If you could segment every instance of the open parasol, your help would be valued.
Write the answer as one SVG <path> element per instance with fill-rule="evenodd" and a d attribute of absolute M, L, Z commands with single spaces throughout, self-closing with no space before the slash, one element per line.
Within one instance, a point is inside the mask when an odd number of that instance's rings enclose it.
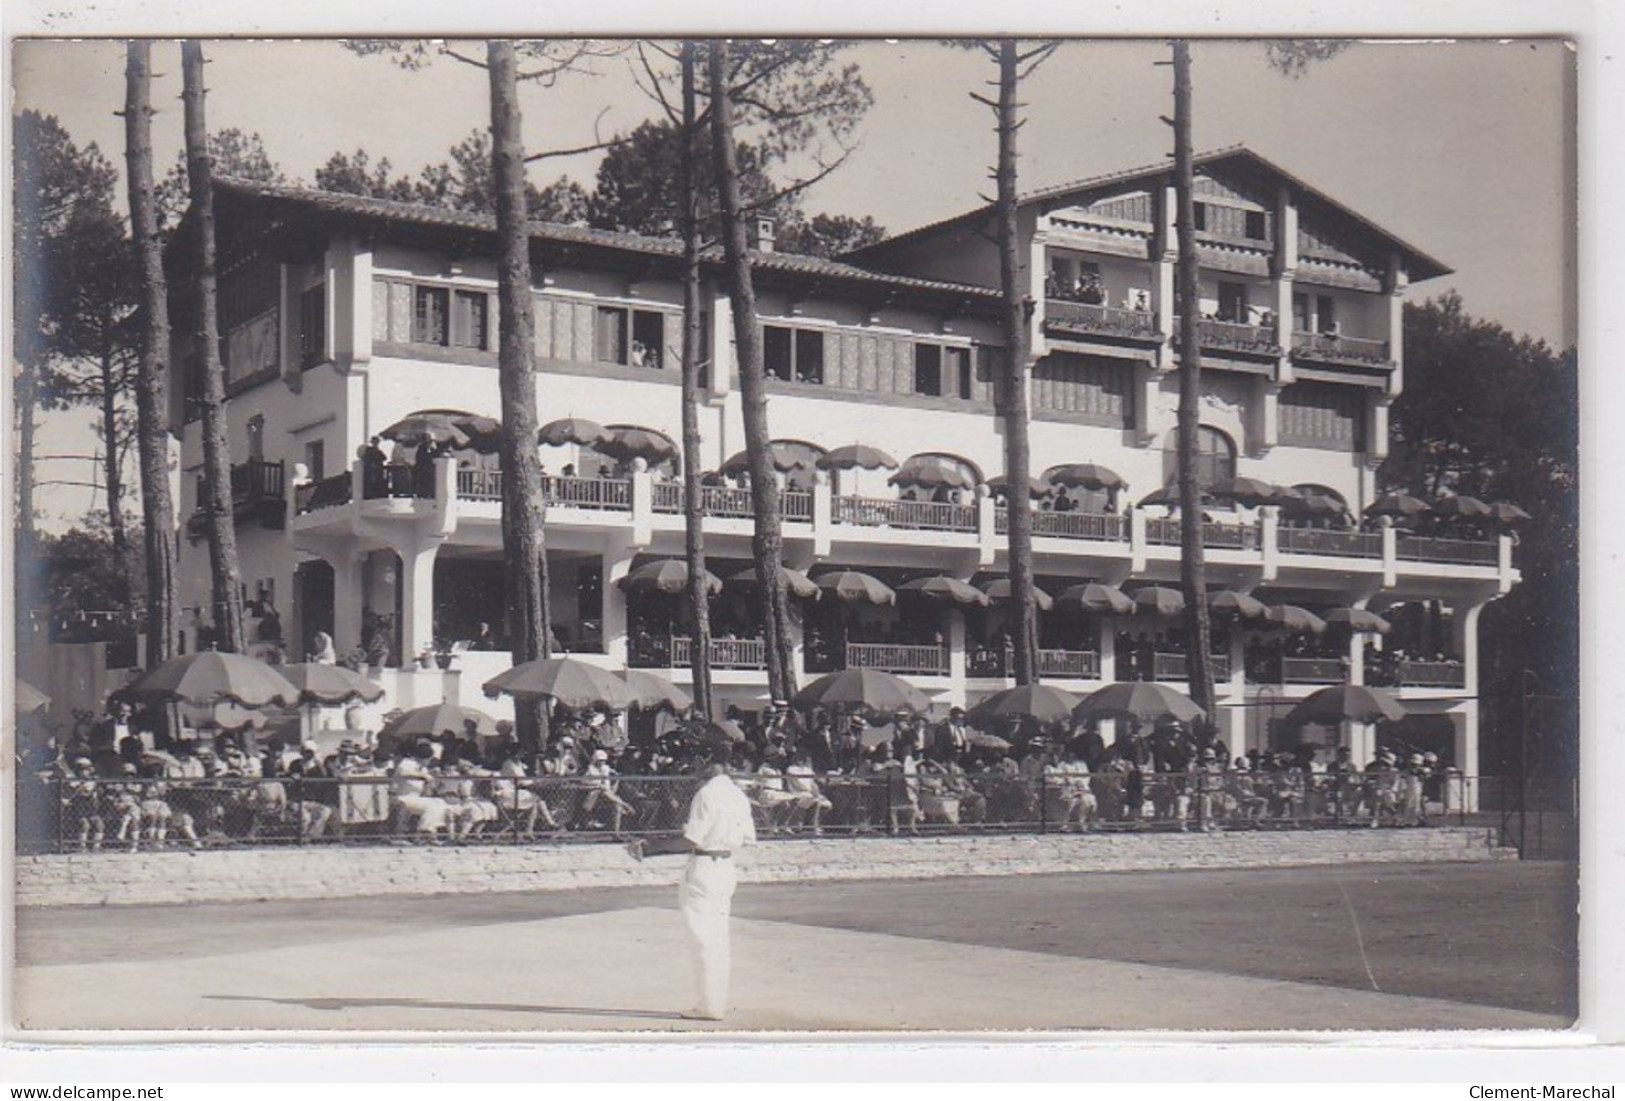
<path fill-rule="evenodd" d="M 781 566 L 779 570 L 781 581 L 791 595 L 804 599 L 816 599 L 821 593 L 819 586 L 805 572 Z M 744 587 L 754 587 L 758 582 L 757 569 L 753 566 L 729 576 L 725 581 Z"/>
<path fill-rule="evenodd" d="M 644 709 L 667 707 L 674 711 L 684 711 L 693 705 L 693 698 L 666 678 L 647 671 L 628 669 L 617 674 L 625 683 L 632 696 L 633 706 Z"/>
<path fill-rule="evenodd" d="M 962 580 L 944 575 L 913 580 L 899 586 L 896 592 L 920 596 L 950 605 L 985 607 L 990 602 L 987 594 Z"/>
<path fill-rule="evenodd" d="M 618 582 L 620 588 L 627 593 L 652 592 L 667 594 L 681 594 L 687 592 L 689 573 L 687 563 L 680 559 L 662 559 L 647 563 L 632 571 Z M 722 580 L 705 570 L 704 579 L 708 594 L 714 596 L 720 593 L 723 585 Z"/>
<path fill-rule="evenodd" d="M 1323 688 L 1306 697 L 1286 715 L 1287 726 L 1299 726 L 1309 723 L 1332 726 L 1345 722 L 1368 723 L 1384 720 L 1396 721 L 1405 717 L 1407 711 L 1393 696 L 1378 689 L 1344 684 Z"/>
<path fill-rule="evenodd" d="M 1047 473 L 1046 480 L 1052 485 L 1068 487 L 1079 487 L 1095 490 L 1109 491 L 1123 488 L 1126 484 L 1125 480 L 1113 470 L 1095 463 L 1074 463 L 1056 467 Z"/>
<path fill-rule="evenodd" d="M 822 575 L 814 580 L 823 595 L 848 603 L 868 603 L 878 605 L 890 605 L 895 603 L 896 595 L 892 589 L 871 575 L 853 570 L 840 570 Z"/>
<path fill-rule="evenodd" d="M 804 708 L 820 706 L 858 708 L 889 714 L 901 711 L 920 714 L 929 710 L 931 702 L 927 695 L 897 675 L 874 669 L 850 669 L 821 676 L 797 693 L 794 702 Z"/>
<path fill-rule="evenodd" d="M 173 658 L 113 693 L 116 698 L 152 703 L 177 702 L 207 707 L 222 701 L 231 701 L 248 708 L 271 706 L 290 707 L 298 702 L 299 690 L 275 668 L 258 659 L 239 654 L 210 651 L 200 651 Z"/>
<path fill-rule="evenodd" d="M 1012 597 L 1012 584 L 1009 578 L 999 578 L 987 584 L 983 591 L 992 605 L 1008 602 Z M 1043 590 L 1034 585 L 1034 604 L 1040 611 L 1051 611 L 1055 605 L 1054 599 Z"/>
<path fill-rule="evenodd" d="M 538 433 L 538 444 L 550 446 L 562 446 L 570 444 L 597 449 L 611 437 L 610 431 L 596 422 L 574 416 L 554 420 L 541 427 Z"/>
<path fill-rule="evenodd" d="M 484 683 L 483 690 L 490 698 L 504 693 L 520 698 L 545 697 L 574 710 L 602 706 L 622 711 L 633 704 L 633 695 L 625 681 L 609 671 L 574 658 L 549 658 L 527 662 L 512 668 Z"/>
<path fill-rule="evenodd" d="M 1075 607 L 1089 613 L 1124 615 L 1134 612 L 1136 605 L 1135 600 L 1114 586 L 1098 582 L 1088 582 L 1072 586 L 1062 592 L 1059 600 L 1062 607 Z"/>
<path fill-rule="evenodd" d="M 1126 715 L 1144 722 L 1172 719 L 1182 722 L 1187 722 L 1203 717 L 1206 713 L 1187 696 L 1163 684 L 1136 681 L 1108 685 L 1085 697 L 1073 712 L 1073 718 L 1084 720 Z"/>
<path fill-rule="evenodd" d="M 862 444 L 852 444 L 835 448 L 816 459 L 817 468 L 831 470 L 897 468 L 898 462 L 887 453 L 877 448 Z"/>

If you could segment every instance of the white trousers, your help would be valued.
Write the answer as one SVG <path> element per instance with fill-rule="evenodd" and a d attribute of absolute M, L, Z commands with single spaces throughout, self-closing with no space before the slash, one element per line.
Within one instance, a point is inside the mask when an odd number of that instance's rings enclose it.
<path fill-rule="evenodd" d="M 691 855 L 680 884 L 679 901 L 693 943 L 694 979 L 697 994 L 696 1009 L 705 1015 L 722 1017 L 728 1010 L 731 961 L 729 924 L 732 898 L 738 880 L 733 859 Z"/>

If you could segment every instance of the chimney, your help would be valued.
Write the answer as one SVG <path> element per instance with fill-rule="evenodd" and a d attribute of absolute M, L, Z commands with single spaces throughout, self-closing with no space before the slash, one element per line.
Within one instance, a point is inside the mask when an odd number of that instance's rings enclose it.
<path fill-rule="evenodd" d="M 757 251 L 769 253 L 774 251 L 774 242 L 776 231 L 776 221 L 771 215 L 757 214 L 752 218 L 748 236 L 749 247 Z"/>

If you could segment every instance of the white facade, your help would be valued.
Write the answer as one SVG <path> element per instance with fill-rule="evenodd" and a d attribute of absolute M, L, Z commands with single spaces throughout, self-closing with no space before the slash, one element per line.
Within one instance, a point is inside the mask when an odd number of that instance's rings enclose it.
<path fill-rule="evenodd" d="M 224 243 L 221 270 L 261 289 L 261 313 L 222 321 L 234 391 L 226 407 L 232 460 L 281 464 L 281 499 L 239 513 L 239 553 L 248 599 L 274 598 L 296 649 L 329 624 L 342 653 L 362 644 L 364 623 L 388 622 L 398 707 L 450 694 L 495 711 L 477 685 L 509 664 L 503 652 L 463 653 L 448 672 L 415 670 L 413 656 L 433 639 L 463 638 L 474 614 L 500 627 L 500 507 L 486 468 L 460 473 L 455 457 L 438 460 L 433 497 L 367 494 L 356 454 L 364 442 L 407 414 L 433 408 L 497 415 L 496 285 L 489 223 L 385 203 L 231 184 L 222 186 L 222 241 L 255 240 L 232 254 Z M 1283 176 L 1253 202 L 1269 167 L 1242 152 L 1206 164 L 1212 223 L 1241 233 L 1203 236 L 1203 315 L 1204 333 L 1204 427 L 1234 447 L 1232 473 L 1336 493 L 1356 516 L 1376 498 L 1375 470 L 1386 451 L 1387 407 L 1401 387 L 1400 290 L 1443 269 Z M 1169 481 L 1177 395 L 1170 208 L 1161 180 L 1128 177 L 1024 207 L 1033 291 L 1032 470 L 1093 461 L 1123 477 L 1111 512 L 1036 513 L 1034 547 L 1040 583 L 1054 592 L 1078 580 L 1178 582 L 1178 544 L 1162 511 L 1133 504 Z M 773 437 L 819 446 L 871 443 L 898 458 L 937 453 L 965 459 L 982 482 L 1003 471 L 1003 438 L 992 395 L 1000 354 L 990 250 L 960 220 L 866 250 L 859 268 L 782 256 L 758 256 L 760 318 L 786 359 L 768 384 Z M 1413 710 L 1448 716 L 1454 765 L 1476 773 L 1478 609 L 1517 582 L 1508 544 L 1424 541 L 1397 531 L 1304 532 L 1265 508 L 1217 513 L 1207 555 L 1212 583 L 1280 602 L 1382 608 L 1433 600 L 1450 609 L 1449 662 L 1399 689 Z M 541 422 L 571 415 L 680 437 L 678 356 L 681 294 L 670 244 L 567 229 L 537 234 L 536 383 Z M 555 627 L 565 648 L 611 666 L 667 662 L 679 684 L 688 679 L 680 642 L 649 649 L 616 582 L 645 559 L 682 556 L 681 488 L 659 472 L 625 468 L 608 477 L 553 481 L 547 522 Z M 982 487 L 953 501 L 900 506 L 883 470 L 799 479 L 786 499 L 785 554 L 800 569 L 850 565 L 896 578 L 939 572 L 983 582 L 1006 571 L 1001 509 Z M 945 702 L 968 703 L 1010 683 L 988 663 L 986 612 L 904 610 L 928 635 L 807 659 L 892 665 Z M 1260 716 L 1330 680 L 1365 678 L 1365 637 L 1356 635 L 1329 679 L 1324 660 L 1255 684 L 1246 675 L 1248 635 L 1234 631 L 1221 693 L 1222 731 L 1234 752 L 1265 742 Z M 727 297 L 706 287 L 711 369 L 700 416 L 703 467 L 710 471 L 744 446 Z M 1047 652 L 1048 681 L 1080 691 L 1125 675 L 1118 644 L 1148 628 L 1141 620 L 1051 624 L 1066 643 Z M 708 554 L 738 569 L 749 563 L 751 522 L 724 488 L 707 523 Z M 725 699 L 753 707 L 765 692 L 746 637 L 728 640 L 717 682 Z M 182 542 L 182 606 L 209 607 L 206 546 Z M 182 424 L 183 516 L 195 510 L 194 476 L 201 468 L 197 423 Z M 549 475 L 595 473 L 595 458 L 572 447 L 541 449 Z M 257 237 L 228 232 L 235 221 L 268 228 Z M 1158 662 L 1158 679 L 1180 679 L 1173 663 Z M 1099 278 L 1097 301 L 1074 283 Z"/>

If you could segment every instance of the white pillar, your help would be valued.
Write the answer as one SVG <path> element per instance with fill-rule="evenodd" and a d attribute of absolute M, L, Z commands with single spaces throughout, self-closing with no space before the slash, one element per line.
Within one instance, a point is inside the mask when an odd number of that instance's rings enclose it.
<path fill-rule="evenodd" d="M 1001 539 L 996 532 L 996 505 L 986 485 L 981 484 L 976 487 L 977 528 L 978 542 L 978 565 L 984 568 L 992 566 L 995 562 Z"/>
<path fill-rule="evenodd" d="M 629 573 L 636 550 L 630 546 L 607 548 L 602 557 L 602 600 L 603 604 L 602 629 L 604 650 L 613 665 L 626 666 L 628 653 L 628 621 L 626 596 L 620 583 Z"/>
<path fill-rule="evenodd" d="M 1467 780 L 1464 786 L 1465 810 L 1477 811 L 1477 794 L 1479 771 L 1479 703 L 1475 698 L 1462 703 L 1451 714 L 1454 731 L 1453 753 L 1455 766 Z"/>
<path fill-rule="evenodd" d="M 966 702 L 966 680 L 967 672 L 966 649 L 966 634 L 964 613 L 958 608 L 948 610 L 946 636 L 948 649 L 949 703 L 953 705 L 964 706 Z"/>
<path fill-rule="evenodd" d="M 414 657 L 432 644 L 435 636 L 434 614 L 434 566 L 441 541 L 436 540 L 399 549 L 401 598 L 403 666 L 407 658 Z"/>
<path fill-rule="evenodd" d="M 360 646 L 362 642 L 362 611 L 364 604 L 363 556 L 356 552 L 341 552 L 328 560 L 334 572 L 334 644 L 337 651 L 342 654 Z"/>
<path fill-rule="evenodd" d="M 1116 639 L 1115 620 L 1108 616 L 1100 616 L 1097 620 L 1097 643 L 1099 655 L 1100 678 L 1103 683 L 1113 683 L 1117 680 L 1116 669 Z"/>
<path fill-rule="evenodd" d="M 1278 537 L 1280 506 L 1266 505 L 1260 507 L 1260 539 L 1263 568 L 1262 573 L 1262 580 L 1267 582 L 1275 579 L 1278 575 L 1279 563 Z"/>
<path fill-rule="evenodd" d="M 647 462 L 640 457 L 635 459 L 630 477 L 630 496 L 633 545 L 646 548 L 652 540 L 652 491 L 653 479 L 647 468 Z"/>
<path fill-rule="evenodd" d="M 831 547 L 831 528 L 833 521 L 833 491 L 830 472 L 820 470 L 815 472 L 812 494 L 812 510 L 813 556 L 815 560 L 822 560 L 829 555 Z"/>

